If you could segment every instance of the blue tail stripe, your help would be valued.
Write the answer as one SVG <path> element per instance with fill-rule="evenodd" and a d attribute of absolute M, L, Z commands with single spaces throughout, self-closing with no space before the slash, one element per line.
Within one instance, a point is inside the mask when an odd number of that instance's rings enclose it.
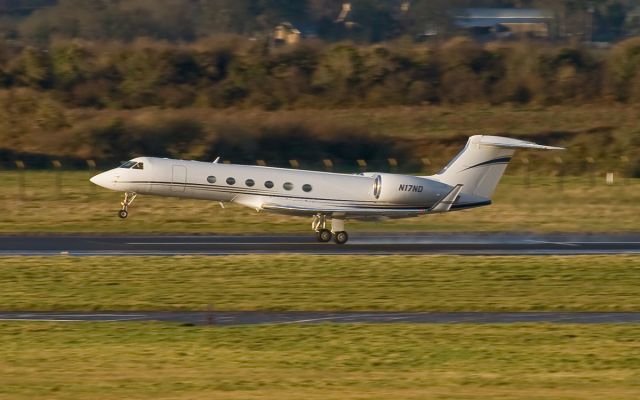
<path fill-rule="evenodd" d="M 463 171 L 476 167 L 489 165 L 496 164 L 508 163 L 512 158 L 510 157 L 500 157 L 502 158 L 498 158 L 480 163 L 466 168 Z"/>

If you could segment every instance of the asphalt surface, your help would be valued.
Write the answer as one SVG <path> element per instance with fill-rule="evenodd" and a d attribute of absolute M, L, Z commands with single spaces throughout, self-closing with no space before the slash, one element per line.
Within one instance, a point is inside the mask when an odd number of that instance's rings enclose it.
<path fill-rule="evenodd" d="M 300 254 L 452 254 L 475 255 L 551 255 L 640 253 L 640 233 L 632 234 L 534 234 L 522 233 L 466 234 L 439 233 L 427 234 L 412 233 L 376 234 L 352 233 L 350 241 L 345 245 L 337 245 L 333 243 L 317 243 L 311 233 L 307 235 L 258 235 L 236 236 L 210 235 L 173 236 L 165 235 L 140 236 L 122 235 L 103 236 L 93 235 L 0 236 L 0 255 L 52 255 L 56 254 L 83 255 L 179 255 L 202 254 L 206 255 L 295 253 Z"/>
<path fill-rule="evenodd" d="M 459 323 L 559 323 L 586 324 L 609 323 L 640 323 L 640 312 L 491 312 L 261 312 L 257 311 L 235 312 L 214 311 L 210 312 L 4 312 L 0 312 L 0 321 L 37 321 L 60 322 L 134 322 L 155 321 L 197 325 L 222 325 L 289 324 L 334 323 L 407 323 L 430 324 Z"/>

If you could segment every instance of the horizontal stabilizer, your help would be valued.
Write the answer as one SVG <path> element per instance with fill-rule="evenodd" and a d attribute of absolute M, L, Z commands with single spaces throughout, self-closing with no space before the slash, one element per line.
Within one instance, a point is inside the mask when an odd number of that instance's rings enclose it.
<path fill-rule="evenodd" d="M 442 198 L 428 210 L 431 213 L 440 213 L 449 211 L 459 195 L 463 186 L 462 184 L 457 184 L 447 195 Z"/>

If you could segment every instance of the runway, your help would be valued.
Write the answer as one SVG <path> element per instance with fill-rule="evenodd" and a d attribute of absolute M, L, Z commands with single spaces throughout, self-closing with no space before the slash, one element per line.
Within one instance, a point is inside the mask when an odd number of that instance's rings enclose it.
<path fill-rule="evenodd" d="M 350 254 L 373 255 L 400 254 L 449 254 L 472 255 L 568 255 L 591 254 L 640 254 L 640 233 L 630 234 L 541 234 L 519 233 L 412 233 L 370 234 L 354 232 L 346 245 L 337 245 L 333 243 L 317 243 L 312 234 L 288 235 L 254 235 L 238 236 L 216 235 L 191 235 L 185 236 L 163 235 L 88 235 L 0 236 L 0 255 L 69 255 L 80 256 L 111 255 L 219 255 L 242 254 L 322 254 L 331 255 Z"/>
<path fill-rule="evenodd" d="M 555 323 L 580 324 L 615 323 L 640 323 L 640 312 L 269 312 L 249 311 L 243 312 L 213 311 L 211 312 L 0 312 L 0 321 L 90 322 L 144 322 L 153 321 L 197 325 L 213 325 L 228 326 L 232 325 L 283 324 L 340 323 L 401 323 L 424 324 L 501 323 Z"/>

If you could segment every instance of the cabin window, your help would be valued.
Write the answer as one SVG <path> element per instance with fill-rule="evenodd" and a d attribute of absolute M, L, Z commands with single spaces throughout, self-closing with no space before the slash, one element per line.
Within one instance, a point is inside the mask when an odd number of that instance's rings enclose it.
<path fill-rule="evenodd" d="M 302 186 L 302 190 L 305 192 L 311 192 L 312 190 L 312 186 L 309 184 L 305 184 Z"/>
<path fill-rule="evenodd" d="M 208 176 L 207 179 L 208 182 L 212 184 L 216 183 L 216 177 L 214 176 Z"/>
<path fill-rule="evenodd" d="M 140 162 L 136 164 L 132 167 L 132 169 L 136 169 L 143 170 L 144 168 L 144 164 L 141 162 Z"/>
<path fill-rule="evenodd" d="M 122 168 L 126 168 L 128 169 L 135 165 L 137 163 L 134 161 L 128 161 L 124 163 L 119 167 Z"/>
<path fill-rule="evenodd" d="M 288 191 L 292 190 L 294 187 L 293 183 L 287 182 L 283 184 L 283 188 Z"/>
<path fill-rule="evenodd" d="M 274 187 L 274 183 L 271 181 L 266 181 L 264 184 L 265 187 L 270 189 Z"/>
<path fill-rule="evenodd" d="M 246 186 L 251 187 L 253 187 L 255 185 L 255 181 L 252 179 L 247 179 L 245 182 Z"/>
<path fill-rule="evenodd" d="M 235 178 L 231 177 L 230 177 L 226 179 L 226 183 L 229 185 L 235 185 L 236 181 Z"/>

